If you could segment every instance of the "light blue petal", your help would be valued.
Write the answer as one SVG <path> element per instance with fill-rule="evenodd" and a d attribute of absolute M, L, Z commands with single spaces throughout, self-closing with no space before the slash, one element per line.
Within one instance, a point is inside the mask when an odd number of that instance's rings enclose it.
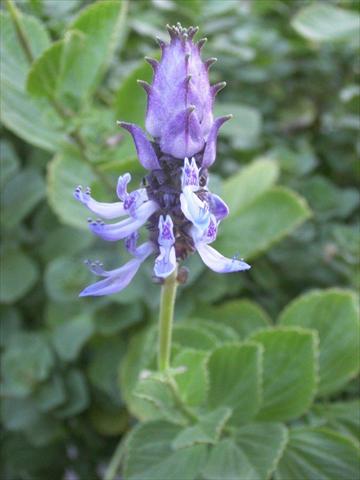
<path fill-rule="evenodd" d="M 222 255 L 216 250 L 212 247 L 202 242 L 198 242 L 196 245 L 197 250 L 203 261 L 210 269 L 218 273 L 227 273 L 247 270 L 251 268 L 248 264 L 241 260 L 227 258 Z"/>
<path fill-rule="evenodd" d="M 175 250 L 174 246 L 169 249 L 164 247 L 160 247 L 160 255 L 156 258 L 154 268 L 154 274 L 158 277 L 162 278 L 166 278 L 173 273 L 176 267 L 176 259 Z"/>
<path fill-rule="evenodd" d="M 83 204 L 91 211 L 97 215 L 103 218 L 108 219 L 112 219 L 120 217 L 129 214 L 124 207 L 124 202 L 106 203 L 98 202 L 91 197 L 91 192 L 89 186 L 83 191 L 81 186 L 78 186 L 74 193 L 74 197 Z"/>
<path fill-rule="evenodd" d="M 210 214 L 207 203 L 203 202 L 189 187 L 185 187 L 182 194 L 180 196 L 181 209 L 186 218 L 196 227 L 201 230 L 205 230 L 209 224 L 210 218 Z"/>
<path fill-rule="evenodd" d="M 227 205 L 218 195 L 210 193 L 208 197 L 209 199 L 210 208 L 210 212 L 215 216 L 218 222 L 228 216 L 229 212 L 229 208 Z"/>

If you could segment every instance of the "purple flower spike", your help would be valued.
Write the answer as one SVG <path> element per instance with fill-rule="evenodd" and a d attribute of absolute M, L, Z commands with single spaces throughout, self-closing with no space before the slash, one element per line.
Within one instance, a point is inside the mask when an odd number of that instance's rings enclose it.
<path fill-rule="evenodd" d="M 104 278 L 85 289 L 79 296 L 95 296 L 112 294 L 121 290 L 130 283 L 144 260 L 151 254 L 155 253 L 154 275 L 164 280 L 175 271 L 178 263 L 197 250 L 206 265 L 217 273 L 226 273 L 247 270 L 251 267 L 241 259 L 224 257 L 210 245 L 216 238 L 220 222 L 229 214 L 229 208 L 221 198 L 208 190 L 208 169 L 216 159 L 217 140 L 219 129 L 232 115 L 213 119 L 213 104 L 217 93 L 225 86 L 225 81 L 210 86 L 208 71 L 216 59 L 201 60 L 201 51 L 206 39 L 195 42 L 194 37 L 198 29 L 193 27 L 187 29 L 178 24 L 168 28 L 170 43 L 158 40 L 162 53 L 161 61 L 146 58 L 154 73 L 152 84 L 139 80 L 139 84 L 143 87 L 147 95 L 146 129 L 152 139 L 137 125 L 124 122 L 117 122 L 132 135 L 140 163 L 149 171 L 143 180 L 144 187 L 128 193 L 131 175 L 127 173 L 119 177 L 116 192 L 120 201 L 113 203 L 101 203 L 92 198 L 89 187 L 84 192 L 80 186 L 76 188 L 73 196 L 101 219 L 89 221 L 89 228 L 94 234 L 107 241 L 124 240 L 126 249 L 134 257 L 122 267 L 107 272 L 99 262 L 88 263 L 91 272 Z M 139 230 L 144 225 L 148 230 L 150 240 L 137 247 Z M 126 217 L 114 223 L 105 223 L 102 219 L 111 219 Z"/>

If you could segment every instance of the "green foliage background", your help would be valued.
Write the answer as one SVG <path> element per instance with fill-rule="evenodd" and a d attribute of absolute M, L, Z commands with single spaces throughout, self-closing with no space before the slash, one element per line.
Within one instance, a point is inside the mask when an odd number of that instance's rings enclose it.
<path fill-rule="evenodd" d="M 360 152 L 359 7 L 358 1 L 214 0 L 134 0 L 128 1 L 24 0 L 13 3 L 1 1 L 1 282 L 0 286 L 2 370 L 1 399 L 2 435 L 2 480 L 66 479 L 74 471 L 81 480 L 100 479 L 119 441 L 134 425 L 134 417 L 148 421 L 131 433 L 125 454 L 125 479 L 155 478 L 208 479 L 226 478 L 291 480 L 324 478 L 348 480 L 356 476 L 359 441 L 359 393 L 356 378 L 359 368 L 359 321 L 354 292 L 359 286 L 358 164 L 356 160 Z M 144 369 L 153 369 L 159 286 L 151 284 L 151 263 L 144 266 L 131 286 L 121 294 L 106 298 L 78 299 L 78 292 L 93 280 L 81 260 L 98 258 L 111 267 L 121 264 L 126 254 L 121 247 L 96 241 L 87 230 L 87 211 L 71 197 L 77 184 L 90 185 L 96 198 L 113 200 L 117 176 L 130 170 L 135 186 L 143 175 L 130 138 L 116 127 L 116 119 L 144 123 L 145 97 L 135 79 L 151 79 L 151 70 L 142 57 L 158 54 L 155 36 L 166 39 L 165 26 L 179 21 L 184 25 L 199 25 L 201 34 L 209 38 L 203 55 L 220 59 L 211 71 L 212 82 L 227 80 L 228 87 L 217 98 L 216 113 L 233 113 L 235 118 L 222 129 L 217 160 L 212 171 L 212 189 L 223 196 L 231 207 L 231 216 L 223 223 L 217 245 L 227 255 L 239 254 L 253 265 L 249 274 L 219 276 L 205 269 L 197 257 L 189 259 L 190 282 L 178 291 L 173 358 L 174 367 L 187 365 L 190 377 L 176 377 L 184 404 L 200 412 L 197 425 L 188 426 L 155 377 L 139 384 L 138 375 Z M 155 436 L 159 441 L 148 464 L 145 449 Z M 225 425 L 236 428 L 231 438 L 221 438 Z M 213 445 L 207 458 L 204 446 Z M 237 370 L 244 363 L 250 371 Z"/>

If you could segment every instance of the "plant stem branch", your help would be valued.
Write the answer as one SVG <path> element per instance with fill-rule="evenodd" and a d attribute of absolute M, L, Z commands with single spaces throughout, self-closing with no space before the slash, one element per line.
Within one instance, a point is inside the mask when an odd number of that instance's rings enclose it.
<path fill-rule="evenodd" d="M 160 372 L 165 372 L 169 370 L 170 364 L 171 343 L 172 331 L 173 317 L 177 286 L 177 267 L 174 272 L 169 277 L 165 279 L 163 286 L 162 284 L 159 320 L 159 331 L 158 354 L 158 367 Z"/>
<path fill-rule="evenodd" d="M 108 466 L 105 473 L 104 480 L 114 480 L 115 477 L 119 470 L 120 466 L 123 456 L 125 448 L 125 442 L 122 438 L 117 446 Z"/>

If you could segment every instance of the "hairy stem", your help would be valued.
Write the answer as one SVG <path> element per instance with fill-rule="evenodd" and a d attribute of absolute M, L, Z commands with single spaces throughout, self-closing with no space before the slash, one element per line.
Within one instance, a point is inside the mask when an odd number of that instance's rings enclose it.
<path fill-rule="evenodd" d="M 158 355 L 158 367 L 160 372 L 164 372 L 168 370 L 170 366 L 170 359 L 171 345 L 172 329 L 174 309 L 177 286 L 177 268 L 168 278 L 166 278 L 162 286 L 161 297 L 159 321 L 159 332 Z"/>

